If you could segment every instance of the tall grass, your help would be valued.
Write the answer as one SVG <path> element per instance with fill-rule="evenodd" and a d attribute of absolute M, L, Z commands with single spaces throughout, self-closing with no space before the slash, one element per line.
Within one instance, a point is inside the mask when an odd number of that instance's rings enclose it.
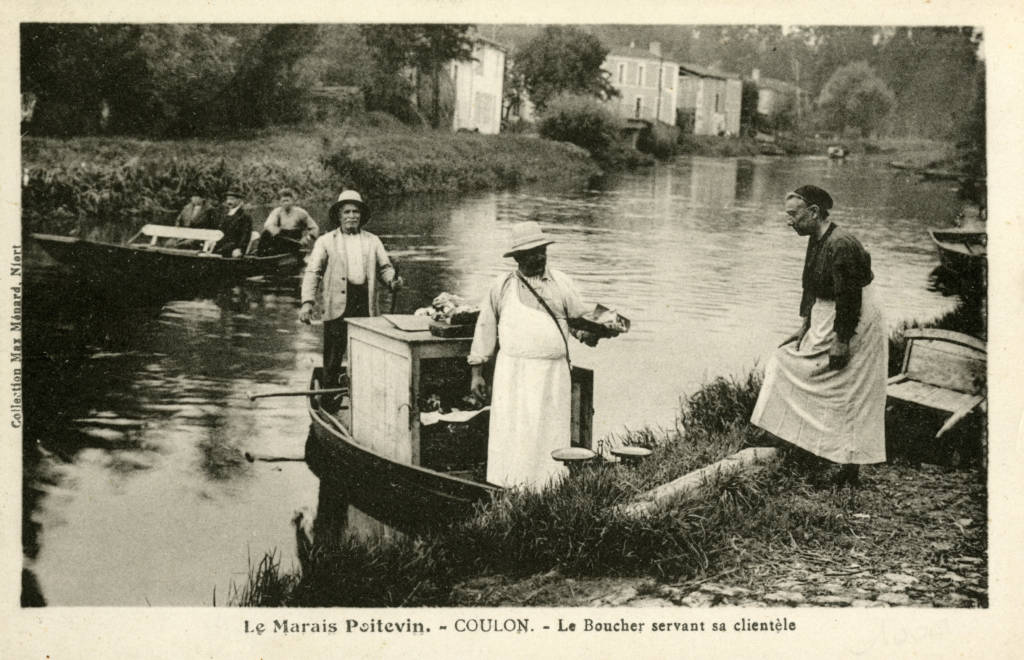
<path fill-rule="evenodd" d="M 728 535 L 739 519 L 764 506 L 765 475 L 731 476 L 696 500 L 637 519 L 615 508 L 637 494 L 730 454 L 751 440 L 744 426 L 760 379 L 756 375 L 741 379 L 718 379 L 682 403 L 681 419 L 716 421 L 716 430 L 658 433 L 646 429 L 629 435 L 624 442 L 654 446 L 654 454 L 637 468 L 606 463 L 554 483 L 540 491 L 504 490 L 469 519 L 424 536 L 366 542 L 350 539 L 316 546 L 302 575 L 286 574 L 274 580 L 259 574 L 231 600 L 237 605 L 358 606 L 446 605 L 453 585 L 475 576 L 494 574 L 520 576 L 556 570 L 565 575 L 651 575 L 664 578 L 685 578 L 707 573 L 726 560 Z M 278 591 L 278 584 L 294 584 L 285 594 Z M 714 400 L 721 395 L 730 402 L 724 405 Z"/>

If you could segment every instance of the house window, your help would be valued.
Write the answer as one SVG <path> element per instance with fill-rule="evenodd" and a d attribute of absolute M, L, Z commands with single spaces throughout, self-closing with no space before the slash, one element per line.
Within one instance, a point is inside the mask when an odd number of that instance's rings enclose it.
<path fill-rule="evenodd" d="M 637 86 L 644 86 L 644 66 L 639 64 L 638 68 L 637 79 L 637 83 L 636 81 Z"/>
<path fill-rule="evenodd" d="M 635 118 L 639 119 L 642 118 L 643 100 L 641 96 L 637 96 L 635 99 Z"/>
<path fill-rule="evenodd" d="M 714 111 L 717 113 L 721 111 L 720 108 L 720 93 L 715 93 Z"/>
<path fill-rule="evenodd" d="M 618 65 L 618 74 L 617 79 L 618 83 L 623 83 L 625 78 L 625 70 L 626 66 L 623 62 Z"/>
<path fill-rule="evenodd" d="M 665 88 L 671 90 L 673 87 L 673 82 L 672 67 L 668 66 L 664 67 L 663 79 L 665 82 Z"/>
<path fill-rule="evenodd" d="M 474 71 L 475 75 L 482 76 L 484 75 L 484 62 L 486 57 L 486 53 L 481 52 L 475 61 L 474 66 Z"/>

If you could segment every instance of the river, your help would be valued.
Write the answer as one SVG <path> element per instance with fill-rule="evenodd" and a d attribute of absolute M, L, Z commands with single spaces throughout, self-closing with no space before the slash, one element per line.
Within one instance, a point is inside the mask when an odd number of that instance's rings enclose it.
<path fill-rule="evenodd" d="M 207 605 L 225 602 L 231 586 L 244 583 L 249 563 L 273 548 L 285 568 L 296 563 L 292 516 L 297 509 L 316 507 L 318 483 L 302 462 L 248 462 L 243 455 L 301 457 L 308 421 L 302 398 L 247 400 L 246 392 L 303 388 L 320 356 L 320 329 L 296 323 L 298 280 L 273 283 L 252 282 L 209 299 L 171 302 L 158 309 L 113 311 L 80 294 L 33 245 L 26 246 L 25 369 L 26 436 L 37 442 L 26 468 L 26 563 L 49 605 Z M 477 298 L 512 261 L 502 259 L 511 222 L 534 218 L 558 241 L 549 248 L 549 264 L 575 278 L 584 298 L 614 308 L 632 320 L 631 332 L 593 348 L 573 344 L 574 363 L 595 369 L 595 438 L 643 427 L 672 427 L 681 397 L 714 376 L 747 373 L 796 325 L 805 242 L 787 227 L 781 201 L 785 191 L 811 181 L 829 190 L 837 202 L 832 218 L 855 233 L 872 254 L 876 286 L 890 321 L 934 318 L 956 304 L 928 285 L 938 261 L 924 228 L 951 225 L 958 211 L 955 190 L 947 184 L 922 183 L 886 168 L 882 159 L 766 158 L 749 159 L 686 158 L 610 181 L 603 189 L 574 193 L 491 192 L 457 197 L 410 197 L 376 210 L 368 229 L 381 236 L 409 286 L 398 295 L 398 311 L 409 313 L 443 290 Z M 96 223 L 89 234 L 120 237 L 124 231 Z M 307 207 L 321 221 L 326 208 Z"/>

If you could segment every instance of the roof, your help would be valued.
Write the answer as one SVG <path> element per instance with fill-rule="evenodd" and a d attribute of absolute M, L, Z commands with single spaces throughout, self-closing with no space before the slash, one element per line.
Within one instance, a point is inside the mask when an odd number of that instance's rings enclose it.
<path fill-rule="evenodd" d="M 498 42 L 482 36 L 478 34 L 472 34 L 471 37 L 474 43 L 481 43 L 506 53 L 510 52 L 510 48 Z"/>
<path fill-rule="evenodd" d="M 661 62 L 676 63 L 670 58 L 660 56 L 645 49 L 634 47 L 617 47 L 611 49 L 608 55 L 610 57 L 623 57 L 637 59 L 643 59 Z"/>
<path fill-rule="evenodd" d="M 720 79 L 724 80 L 733 79 L 740 80 L 740 75 L 714 70 L 703 66 L 689 63 L 682 63 L 679 65 L 681 74 L 685 72 L 702 77 Z"/>
<path fill-rule="evenodd" d="M 754 82 L 760 88 L 767 88 L 782 93 L 795 93 L 799 88 L 793 83 L 777 79 L 762 77 Z"/>

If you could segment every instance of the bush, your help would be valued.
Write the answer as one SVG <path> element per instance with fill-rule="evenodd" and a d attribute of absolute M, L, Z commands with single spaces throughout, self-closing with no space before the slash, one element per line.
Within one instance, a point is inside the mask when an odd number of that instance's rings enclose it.
<path fill-rule="evenodd" d="M 561 95 L 549 102 L 540 120 L 538 128 L 541 136 L 553 140 L 569 142 L 588 150 L 594 158 L 600 160 L 618 140 L 619 122 L 599 100 L 590 97 L 574 95 Z"/>

